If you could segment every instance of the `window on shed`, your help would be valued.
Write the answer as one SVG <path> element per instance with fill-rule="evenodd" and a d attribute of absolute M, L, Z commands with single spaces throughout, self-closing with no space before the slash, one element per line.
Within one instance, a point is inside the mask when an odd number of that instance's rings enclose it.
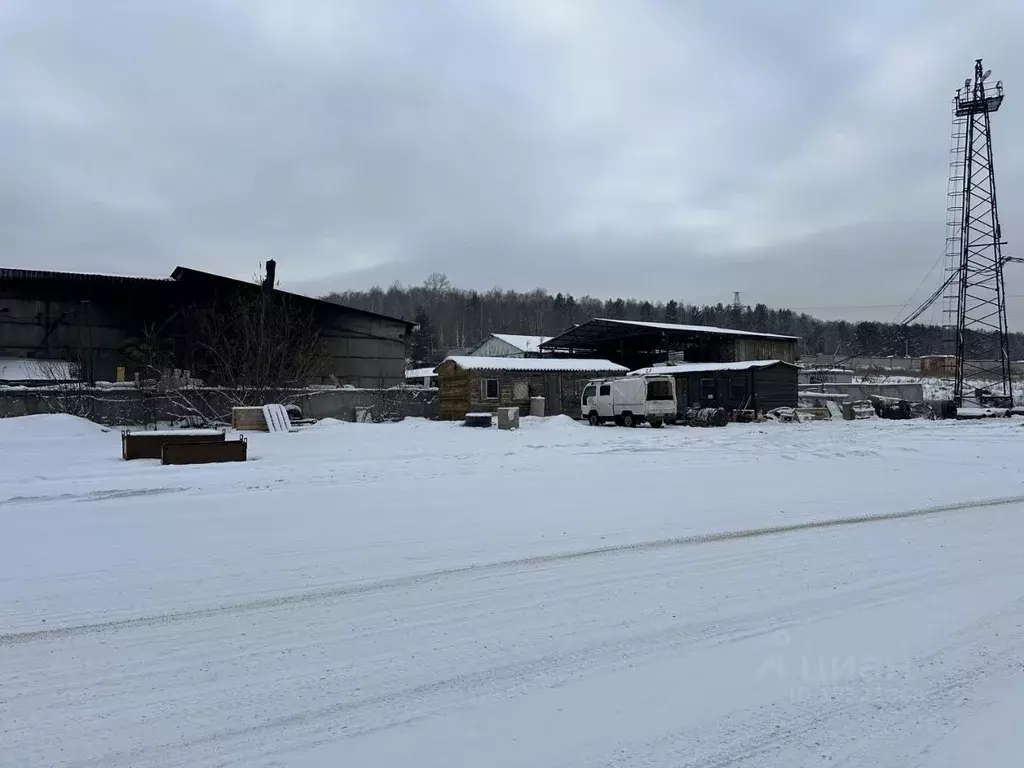
<path fill-rule="evenodd" d="M 486 400 L 497 400 L 499 397 L 499 379 L 491 378 L 481 380 L 482 397 Z"/>
<path fill-rule="evenodd" d="M 748 396 L 748 385 L 746 377 L 731 377 L 729 384 L 729 390 L 730 400 L 740 405 L 744 404 Z"/>
<path fill-rule="evenodd" d="M 529 381 L 525 380 L 515 380 L 512 385 L 512 399 L 516 402 L 524 402 L 529 400 Z"/>
<path fill-rule="evenodd" d="M 663 380 L 652 380 L 647 382 L 647 401 L 669 401 L 673 399 L 673 394 L 670 380 L 661 379 Z"/>
<path fill-rule="evenodd" d="M 716 380 L 712 378 L 702 378 L 700 381 L 700 396 L 702 404 L 713 403 L 717 400 L 717 389 Z"/>
<path fill-rule="evenodd" d="M 599 391 L 599 396 L 610 396 L 610 385 L 605 384 L 600 386 Z"/>

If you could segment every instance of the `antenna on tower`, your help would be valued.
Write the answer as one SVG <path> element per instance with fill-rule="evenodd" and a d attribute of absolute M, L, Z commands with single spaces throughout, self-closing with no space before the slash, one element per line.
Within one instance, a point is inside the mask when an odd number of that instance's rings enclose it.
<path fill-rule="evenodd" d="M 957 90 L 952 103 L 953 122 L 947 209 L 946 268 L 948 286 L 944 311 L 949 340 L 955 353 L 956 373 L 954 399 L 957 406 L 1013 405 L 1004 284 L 1001 229 L 998 214 L 990 116 L 999 109 L 1003 100 L 1002 81 L 989 88 L 985 82 L 992 72 L 983 69 L 981 58 L 975 61 L 973 83 L 971 77 Z M 984 382 L 990 393 L 982 394 L 975 382 Z"/>

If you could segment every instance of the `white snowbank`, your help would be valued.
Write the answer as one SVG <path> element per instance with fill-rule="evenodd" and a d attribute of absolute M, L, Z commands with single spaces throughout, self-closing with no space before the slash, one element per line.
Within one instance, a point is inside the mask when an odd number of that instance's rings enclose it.
<path fill-rule="evenodd" d="M 585 425 L 581 422 L 575 420 L 569 416 L 565 415 L 547 417 L 525 416 L 520 418 L 520 427 L 533 430 L 558 431 L 575 430 Z"/>
<path fill-rule="evenodd" d="M 69 439 L 94 436 L 112 431 L 110 429 L 81 417 L 64 414 L 39 414 L 10 418 L 0 418 L 0 445 L 11 446 L 10 440 L 27 439 Z"/>

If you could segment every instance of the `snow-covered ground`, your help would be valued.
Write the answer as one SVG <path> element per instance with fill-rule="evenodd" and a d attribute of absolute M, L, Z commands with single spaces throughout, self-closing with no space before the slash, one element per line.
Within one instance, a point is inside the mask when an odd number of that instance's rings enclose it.
<path fill-rule="evenodd" d="M 476 430 L 420 420 L 391 425 L 323 423 L 297 434 L 252 435 L 247 464 L 168 468 L 151 461 L 122 462 L 118 434 L 66 416 L 0 419 L 0 766 L 769 766 L 838 765 L 909 766 L 1017 765 L 1024 744 L 1024 496 L 1021 422 L 857 422 L 652 429 L 591 428 L 562 419 L 525 420 L 521 431 Z"/>

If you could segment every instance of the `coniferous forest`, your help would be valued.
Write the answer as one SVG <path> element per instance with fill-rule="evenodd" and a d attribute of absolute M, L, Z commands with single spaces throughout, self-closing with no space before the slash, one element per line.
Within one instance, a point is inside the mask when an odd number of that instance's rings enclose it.
<path fill-rule="evenodd" d="M 473 347 L 493 332 L 554 336 L 574 324 L 596 317 L 714 326 L 799 336 L 801 355 L 817 354 L 870 356 L 948 354 L 942 326 L 918 324 L 903 326 L 887 322 L 825 320 L 784 308 L 771 308 L 763 304 L 737 306 L 722 304 L 697 306 L 683 301 L 653 302 L 636 298 L 603 299 L 559 293 L 553 295 L 542 289 L 523 292 L 493 288 L 485 292 L 455 288 L 443 273 L 433 273 L 421 285 L 407 286 L 397 282 L 389 287 L 330 293 L 325 299 L 376 312 L 411 319 L 419 324 L 413 357 L 424 362 L 435 362 L 450 351 Z M 1011 335 L 1011 357 L 1015 360 L 1024 358 L 1024 333 Z"/>

